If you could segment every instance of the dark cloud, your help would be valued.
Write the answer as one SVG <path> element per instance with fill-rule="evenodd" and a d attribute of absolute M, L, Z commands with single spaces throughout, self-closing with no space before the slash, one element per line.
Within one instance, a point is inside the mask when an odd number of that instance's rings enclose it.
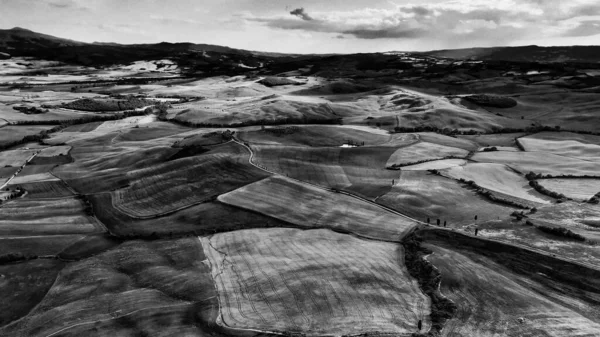
<path fill-rule="evenodd" d="M 410 29 L 404 29 L 393 27 L 394 28 L 382 29 L 373 29 L 363 28 L 348 30 L 342 33 L 352 35 L 357 38 L 364 39 L 396 38 L 400 38 L 409 39 L 422 37 L 428 35 L 428 31 L 423 29 L 416 28 Z"/>
<path fill-rule="evenodd" d="M 302 19 L 303 20 L 310 21 L 314 19 L 309 15 L 309 14 L 305 12 L 304 8 L 298 8 L 291 11 L 290 14 L 298 17 Z"/>

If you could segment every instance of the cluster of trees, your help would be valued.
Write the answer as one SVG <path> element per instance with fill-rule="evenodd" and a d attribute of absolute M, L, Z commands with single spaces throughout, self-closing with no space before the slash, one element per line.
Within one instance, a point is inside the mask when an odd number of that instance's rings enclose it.
<path fill-rule="evenodd" d="M 568 199 L 564 194 L 548 190 L 548 189 L 541 185 L 538 181 L 534 180 L 530 180 L 528 184 L 540 193 L 560 200 L 561 201 L 568 200 Z"/>
<path fill-rule="evenodd" d="M 599 204 L 600 202 L 600 192 L 598 192 L 592 197 L 588 200 L 588 203 L 593 204 Z"/>
<path fill-rule="evenodd" d="M 140 98 L 133 96 L 128 96 L 124 99 L 98 99 L 84 98 L 67 103 L 63 103 L 59 106 L 61 107 L 75 110 L 97 112 L 131 110 L 155 104 L 156 100 L 151 100 L 144 98 Z"/>
<path fill-rule="evenodd" d="M 171 119 L 168 121 L 190 127 L 210 127 L 214 128 L 237 127 L 241 127 L 257 125 L 274 125 L 297 124 L 326 124 L 324 125 L 342 124 L 342 119 L 340 118 L 331 119 L 313 118 L 298 118 L 288 117 L 288 118 L 276 120 L 263 120 L 253 121 L 251 120 L 243 122 L 223 124 L 221 123 L 212 123 L 198 122 L 184 121 L 176 119 Z M 166 120 L 165 116 L 161 119 L 159 114 L 159 119 Z"/>
<path fill-rule="evenodd" d="M 91 216 L 95 216 L 95 215 L 91 201 L 87 198 L 87 196 L 80 194 L 79 194 L 75 196 L 75 198 L 81 200 L 84 205 L 84 206 L 83 210 L 86 215 Z"/>
<path fill-rule="evenodd" d="M 536 228 L 546 233 L 552 234 L 553 235 L 560 236 L 565 238 L 583 242 L 587 240 L 586 239 L 585 237 L 570 230 L 566 228 L 562 227 L 555 227 L 539 225 Z"/>
<path fill-rule="evenodd" d="M 415 333 L 411 336 L 423 336 L 438 335 L 443 328 L 446 321 L 454 316 L 458 308 L 454 303 L 439 293 L 439 285 L 441 281 L 441 274 L 431 263 L 423 258 L 432 252 L 421 246 L 422 239 L 413 233 L 403 239 L 402 243 L 405 253 L 404 258 L 405 264 L 410 275 L 418 281 L 420 287 L 426 295 L 430 297 L 431 301 L 431 311 L 430 315 L 431 321 L 431 329 L 428 335 Z"/>
<path fill-rule="evenodd" d="M 9 200 L 18 198 L 26 193 L 25 189 L 24 189 L 20 187 L 16 187 L 14 191 L 4 198 L 4 200 Z M 9 188 L 6 188 L 6 191 L 9 191 Z M 2 202 L 2 200 L 0 200 L 0 205 Z"/>
<path fill-rule="evenodd" d="M 36 107 L 18 106 L 14 106 L 13 109 L 21 112 L 25 114 L 40 114 L 49 112 L 49 110 L 47 109 L 41 109 Z"/>
<path fill-rule="evenodd" d="M 21 253 L 9 253 L 4 255 L 0 255 L 0 264 L 5 264 L 9 263 L 25 261 L 35 259 L 39 258 L 38 257 L 37 255 L 25 255 Z"/>
<path fill-rule="evenodd" d="M 461 157 L 450 155 L 452 156 L 446 156 L 441 158 L 427 159 L 406 163 L 393 164 L 390 166 L 385 168 L 390 169 L 396 169 L 402 167 L 420 164 L 422 163 L 440 160 L 449 159 L 463 159 L 463 157 Z M 440 173 L 436 170 L 430 170 L 428 171 L 434 174 L 438 174 Z"/>
<path fill-rule="evenodd" d="M 150 108 L 150 110 L 147 109 L 142 111 L 138 110 L 132 110 L 120 111 L 113 114 L 91 115 L 75 119 L 59 120 L 24 120 L 11 122 L 10 125 L 58 125 L 62 127 L 66 127 L 72 125 L 84 124 L 88 123 L 118 120 L 129 117 L 142 116 L 153 112 Z"/>
<path fill-rule="evenodd" d="M 459 135 L 495 134 L 510 133 L 535 133 L 547 131 L 551 131 L 555 132 L 562 131 L 581 134 L 600 135 L 600 132 L 577 130 L 562 130 L 560 126 L 548 126 L 534 125 L 524 128 L 494 127 L 493 126 L 491 132 L 482 132 L 471 129 L 469 130 L 462 130 L 446 128 L 439 128 L 435 126 L 425 125 L 412 127 L 402 127 L 398 126 L 394 128 L 394 132 L 399 133 L 426 132 L 434 132 L 450 136 Z M 517 141 L 517 146 L 524 150 L 520 145 Z"/>
<path fill-rule="evenodd" d="M 498 151 L 497 147 L 493 146 L 491 147 L 487 147 L 481 150 L 484 152 L 489 152 Z"/>
<path fill-rule="evenodd" d="M 280 136 L 288 134 L 292 134 L 297 132 L 300 130 L 299 127 L 293 126 L 286 127 L 280 128 L 281 127 L 275 128 L 266 128 L 262 125 L 261 131 L 272 133 L 276 135 L 276 136 Z"/>
<path fill-rule="evenodd" d="M 539 174 L 540 173 L 536 174 L 535 173 L 530 171 L 530 172 L 525 175 L 525 176 L 528 180 L 547 179 L 555 178 L 568 179 L 583 179 L 581 178 L 593 179 L 600 178 L 600 175 L 571 175 L 573 174 L 565 175 L 557 175 L 545 174 L 547 175 Z"/>

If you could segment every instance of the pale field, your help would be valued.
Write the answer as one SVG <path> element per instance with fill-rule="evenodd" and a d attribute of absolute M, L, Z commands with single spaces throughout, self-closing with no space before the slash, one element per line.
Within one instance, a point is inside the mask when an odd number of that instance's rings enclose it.
<path fill-rule="evenodd" d="M 11 150 L 9 151 L 2 151 L 2 155 L 0 157 L 0 167 L 4 167 L 8 165 L 14 167 L 23 166 L 29 158 L 37 151 L 33 150 Z"/>
<path fill-rule="evenodd" d="M 67 155 L 70 150 L 73 147 L 65 145 L 63 146 L 54 146 L 43 149 L 37 156 L 42 157 L 50 157 L 62 155 Z"/>
<path fill-rule="evenodd" d="M 529 181 L 522 176 L 516 173 L 505 165 L 501 164 L 477 163 L 470 163 L 463 166 L 456 166 L 444 170 L 442 174 L 458 180 L 462 178 L 468 181 L 472 180 L 478 185 L 486 189 L 523 199 L 542 204 L 548 204 L 552 203 L 554 199 L 545 196 L 539 193 L 529 186 Z"/>
<path fill-rule="evenodd" d="M 573 158 L 590 161 L 600 162 L 600 145 L 579 142 L 579 141 L 567 139 L 561 140 L 540 139 L 536 138 L 524 137 L 519 139 L 519 141 L 525 149 L 526 151 L 535 152 L 545 152 L 563 156 L 567 160 Z"/>
<path fill-rule="evenodd" d="M 391 166 L 395 164 L 403 164 L 412 163 L 423 160 L 439 159 L 450 156 L 460 157 L 464 157 L 468 154 L 467 150 L 447 146 L 424 142 L 419 142 L 419 143 L 405 147 L 399 149 L 391 155 L 386 164 L 386 166 Z"/>
<path fill-rule="evenodd" d="M 409 219 L 395 214 L 375 206 L 343 194 L 326 191 L 318 188 L 298 183 L 283 177 L 271 177 L 245 186 L 231 192 L 219 196 L 219 201 L 243 208 L 252 210 L 289 222 L 298 226 L 311 228 L 322 227 L 348 231 L 365 237 L 387 239 L 399 239 L 406 235 L 413 227 L 415 223 Z"/>
<path fill-rule="evenodd" d="M 336 335 L 354 335 L 372 332 L 406 335 L 417 331 L 417 322 L 422 318 L 424 332 L 429 328 L 430 299 L 421 292 L 417 282 L 410 277 L 403 263 L 403 248 L 398 244 L 369 241 L 325 230 L 269 229 L 235 231 L 201 238 L 202 244 L 210 261 L 213 277 L 217 285 L 220 307 L 220 323 L 227 327 L 245 330 L 300 333 L 309 336 Z"/>
<path fill-rule="evenodd" d="M 525 174 L 531 171 L 535 173 L 558 175 L 597 175 L 600 170 L 600 162 L 594 162 L 573 158 L 567 158 L 556 154 L 540 152 L 517 152 L 495 151 L 493 152 L 478 152 L 472 158 L 473 161 L 481 162 L 505 164 Z"/>
<path fill-rule="evenodd" d="M 548 190 L 561 193 L 570 198 L 578 200 L 586 200 L 594 196 L 595 194 L 600 193 L 600 179 L 564 179 L 557 178 L 553 179 L 541 179 L 537 181 Z"/>
<path fill-rule="evenodd" d="M 19 184 L 36 182 L 49 181 L 53 181 L 60 180 L 47 172 L 44 173 L 40 173 L 25 175 L 20 174 L 15 177 L 15 178 L 11 180 L 10 184 L 14 185 Z"/>

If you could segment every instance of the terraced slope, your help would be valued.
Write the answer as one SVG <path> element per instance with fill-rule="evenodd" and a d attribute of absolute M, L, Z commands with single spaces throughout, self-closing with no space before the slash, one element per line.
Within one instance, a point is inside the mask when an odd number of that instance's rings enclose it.
<path fill-rule="evenodd" d="M 212 275 L 217 285 L 220 307 L 220 325 L 245 330 L 291 333 L 299 333 L 309 336 L 336 335 L 353 335 L 372 332 L 381 333 L 392 333 L 398 336 L 408 336 L 413 332 L 417 332 L 417 321 L 424 319 L 423 331 L 429 330 L 429 299 L 420 290 L 416 281 L 412 280 L 403 264 L 403 250 L 399 244 L 367 241 L 326 230 L 258 229 L 224 233 L 200 239 L 211 263 Z"/>
<path fill-rule="evenodd" d="M 113 205 L 123 212 L 135 217 L 149 217 L 169 212 L 197 203 L 210 200 L 220 194 L 234 189 L 268 176 L 268 174 L 248 164 L 249 154 L 242 146 L 232 142 L 227 144 L 215 147 L 212 151 L 196 156 L 187 157 L 170 161 L 157 165 L 127 172 L 126 178 L 129 182 L 129 186 L 112 193 Z"/>

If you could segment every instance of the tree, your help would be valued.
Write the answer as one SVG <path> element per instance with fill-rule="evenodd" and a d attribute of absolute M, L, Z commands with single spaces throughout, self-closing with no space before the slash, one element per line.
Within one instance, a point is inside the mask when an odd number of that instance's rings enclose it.
<path fill-rule="evenodd" d="M 428 216 L 427 221 L 428 225 L 430 223 L 430 219 Z"/>
<path fill-rule="evenodd" d="M 476 216 L 475 214 L 474 220 L 477 220 L 478 218 L 477 214 Z"/>
<path fill-rule="evenodd" d="M 447 225 L 447 222 L 445 220 L 444 222 L 444 227 L 448 226 Z"/>

